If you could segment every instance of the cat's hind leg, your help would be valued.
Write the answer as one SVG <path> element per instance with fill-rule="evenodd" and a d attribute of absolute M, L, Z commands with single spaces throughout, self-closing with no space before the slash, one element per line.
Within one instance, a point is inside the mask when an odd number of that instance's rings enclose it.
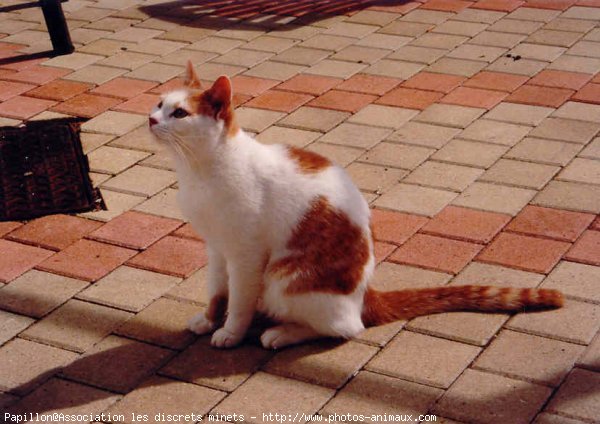
<path fill-rule="evenodd" d="M 227 284 L 228 278 L 226 267 L 226 260 L 222 255 L 207 245 L 208 260 L 207 281 L 207 289 L 209 301 L 209 305 L 206 312 L 198 313 L 189 320 L 188 324 L 188 328 L 196 334 L 201 335 L 207 334 L 212 332 L 221 325 L 224 319 L 227 307 L 228 288 Z"/>
<path fill-rule="evenodd" d="M 309 327 L 298 324 L 288 323 L 269 328 L 261 335 L 261 342 L 264 348 L 271 349 L 278 349 L 287 346 L 300 343 L 309 340 L 325 337 Z"/>

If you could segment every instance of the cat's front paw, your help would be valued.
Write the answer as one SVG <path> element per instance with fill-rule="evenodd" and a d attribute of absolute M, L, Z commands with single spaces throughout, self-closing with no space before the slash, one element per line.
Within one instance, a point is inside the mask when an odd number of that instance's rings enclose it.
<path fill-rule="evenodd" d="M 219 348 L 228 348 L 233 347 L 237 345 L 243 340 L 244 334 L 234 334 L 228 331 L 224 328 L 219 328 L 213 335 L 211 341 L 211 346 Z"/>
<path fill-rule="evenodd" d="M 207 334 L 213 331 L 216 327 L 215 323 L 207 319 L 204 313 L 198 313 L 193 317 L 189 320 L 188 325 L 189 330 L 198 335 L 202 335 Z"/>

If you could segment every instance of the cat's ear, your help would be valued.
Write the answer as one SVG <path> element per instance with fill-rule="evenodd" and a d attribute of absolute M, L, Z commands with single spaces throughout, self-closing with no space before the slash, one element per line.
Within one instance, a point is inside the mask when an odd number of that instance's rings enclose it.
<path fill-rule="evenodd" d="M 198 89 L 201 88 L 201 83 L 191 61 L 189 60 L 188 60 L 186 68 L 186 73 L 184 83 L 187 87 L 194 89 Z"/>
<path fill-rule="evenodd" d="M 230 109 L 232 100 L 232 88 L 230 79 L 226 76 L 221 76 L 214 82 L 213 86 L 209 89 L 211 102 L 214 108 L 217 112 L 217 116 L 221 115 L 221 114 L 226 112 Z"/>

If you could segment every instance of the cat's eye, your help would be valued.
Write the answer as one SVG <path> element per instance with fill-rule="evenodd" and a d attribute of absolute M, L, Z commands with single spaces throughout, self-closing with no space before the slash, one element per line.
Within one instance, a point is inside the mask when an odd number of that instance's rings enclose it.
<path fill-rule="evenodd" d="M 181 108 L 178 108 L 174 110 L 171 116 L 176 117 L 174 118 L 180 119 L 185 117 L 189 115 L 189 113 L 185 110 Z"/>
<path fill-rule="evenodd" d="M 160 110 L 161 109 L 163 105 L 163 103 L 161 100 L 157 106 Z"/>

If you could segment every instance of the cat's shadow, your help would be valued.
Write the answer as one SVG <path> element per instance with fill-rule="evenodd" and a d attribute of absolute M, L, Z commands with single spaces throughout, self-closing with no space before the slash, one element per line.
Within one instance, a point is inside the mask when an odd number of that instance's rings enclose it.
<path fill-rule="evenodd" d="M 83 354 L 65 367 L 50 369 L 7 391 L 23 397 L 4 410 L 13 414 L 53 412 L 75 408 L 79 411 L 89 405 L 114 403 L 115 396 L 124 395 L 142 386 L 156 387 L 186 381 L 229 392 L 235 389 L 252 374 L 261 370 L 277 374 L 284 370 L 283 375 L 300 379 L 304 376 L 311 376 L 311 383 L 327 384 L 324 376 L 344 374 L 348 371 L 334 361 L 303 361 L 309 356 L 326 352 L 346 342 L 331 340 L 324 340 L 285 349 L 274 367 L 272 359 L 278 353 L 260 348 L 259 335 L 270 321 L 258 318 L 243 345 L 237 349 L 220 350 L 210 347 L 210 336 L 190 338 L 188 346 L 177 351 L 163 349 L 166 354 L 154 360 L 152 367 L 147 365 L 148 359 L 136 341 L 125 343 L 93 353 Z M 380 375 L 369 372 L 361 372 L 361 384 L 351 384 L 344 386 L 345 395 L 357 401 L 368 401 L 374 410 L 389 410 L 391 399 L 382 394 L 390 392 Z M 508 398 L 527 399 L 531 396 L 531 388 L 524 385 L 491 398 L 483 396 L 479 399 L 454 399 L 473 408 L 489 409 L 489 405 Z M 415 384 L 406 395 L 413 399 L 431 396 L 428 387 Z M 147 334 L 164 334 L 167 329 L 143 323 L 142 333 Z M 298 361 L 302 362 L 302 376 L 287 375 L 287 371 Z M 591 392 L 574 394 L 569 401 L 581 397 L 595 397 L 600 388 Z M 397 406 L 400 413 L 418 413 L 409 407 Z M 143 344 L 157 350 L 161 348 Z M 130 372 L 137 369 L 133 377 Z"/>
<path fill-rule="evenodd" d="M 266 30 L 277 31 L 288 31 L 298 28 L 298 25 L 309 25 L 334 16 L 360 11 L 373 6 L 401 6 L 413 0 L 287 0 L 276 2 L 269 0 L 231 0 L 225 3 L 221 0 L 187 0 L 183 1 L 174 0 L 140 6 L 139 10 L 151 17 L 191 27 L 217 30 L 240 27 L 246 30 L 262 31 Z M 290 18 L 295 18 L 290 22 Z"/>

